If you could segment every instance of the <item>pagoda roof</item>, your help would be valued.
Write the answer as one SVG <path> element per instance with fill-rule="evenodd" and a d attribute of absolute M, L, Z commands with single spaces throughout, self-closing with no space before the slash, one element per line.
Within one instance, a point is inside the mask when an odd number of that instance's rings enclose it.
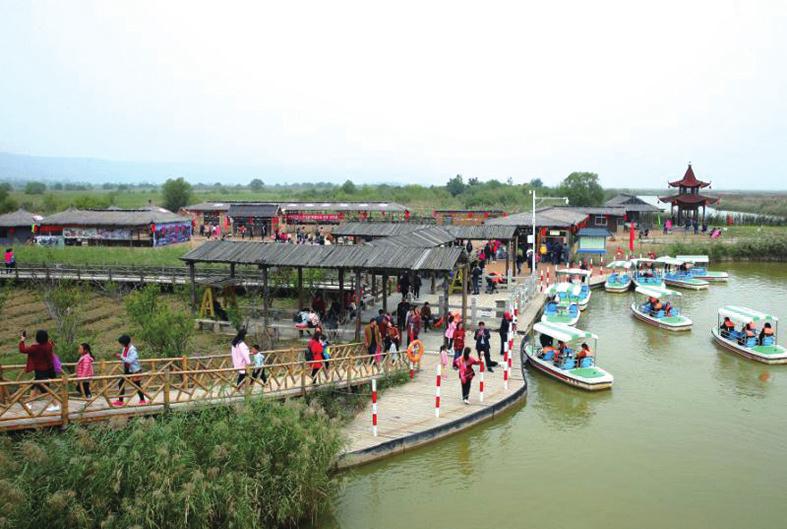
<path fill-rule="evenodd" d="M 696 188 L 694 187 L 704 188 L 709 186 L 711 182 L 705 182 L 697 179 L 693 171 L 691 164 L 689 164 L 687 169 L 682 179 L 680 180 L 669 182 L 669 186 L 674 187 L 683 187 Z"/>
<path fill-rule="evenodd" d="M 700 194 L 678 194 L 676 195 L 672 195 L 661 197 L 659 197 L 659 200 L 666 203 L 690 205 L 701 204 L 714 204 L 720 201 L 718 197 L 712 197 Z"/>

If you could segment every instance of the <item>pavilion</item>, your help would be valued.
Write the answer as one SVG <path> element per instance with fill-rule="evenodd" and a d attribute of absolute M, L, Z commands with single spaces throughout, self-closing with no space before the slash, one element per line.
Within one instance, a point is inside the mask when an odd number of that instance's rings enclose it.
<path fill-rule="evenodd" d="M 338 272 L 340 297 L 344 289 L 345 272 L 354 273 L 355 299 L 361 299 L 361 273 L 381 274 L 383 278 L 382 307 L 387 312 L 388 276 L 413 271 L 444 275 L 443 305 L 440 309 L 442 315 L 448 313 L 448 301 L 449 275 L 459 267 L 467 267 L 465 252 L 461 247 L 407 248 L 396 246 L 384 247 L 365 245 L 304 245 L 270 244 L 261 242 L 216 240 L 209 241 L 180 258 L 188 264 L 190 273 L 192 306 L 196 308 L 197 296 L 196 291 L 195 268 L 198 263 L 228 264 L 230 277 L 234 279 L 236 265 L 249 265 L 259 267 L 263 291 L 263 323 L 267 328 L 271 303 L 269 279 L 269 271 L 274 268 L 293 268 L 297 270 L 297 285 L 299 306 L 303 306 L 303 268 L 332 269 Z M 466 318 L 467 300 L 467 272 L 463 273 L 462 319 Z M 361 322 L 361 311 L 357 310 L 355 337 L 360 340 Z"/>
<path fill-rule="evenodd" d="M 705 219 L 705 211 L 707 205 L 714 204 L 719 202 L 719 198 L 701 194 L 699 191 L 704 188 L 709 187 L 712 183 L 699 180 L 695 177 L 692 167 L 690 162 L 682 179 L 674 181 L 668 183 L 669 187 L 678 188 L 678 193 L 671 195 L 659 197 L 659 201 L 671 204 L 671 215 L 674 216 L 674 209 L 676 205 L 678 209 L 677 224 L 680 225 L 690 218 L 699 223 L 699 208 L 702 207 L 702 223 Z"/>

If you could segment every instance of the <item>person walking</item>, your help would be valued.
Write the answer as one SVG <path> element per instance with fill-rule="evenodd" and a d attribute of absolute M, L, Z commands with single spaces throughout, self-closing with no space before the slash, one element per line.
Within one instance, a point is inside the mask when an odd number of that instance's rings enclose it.
<path fill-rule="evenodd" d="M 401 300 L 397 306 L 396 312 L 397 318 L 397 326 L 400 332 L 404 331 L 406 320 L 407 314 L 409 310 L 409 304 L 403 295 Z"/>
<path fill-rule="evenodd" d="M 419 336 L 421 328 L 421 318 L 417 306 L 413 305 L 410 312 L 407 317 L 407 346 L 413 341 L 417 340 Z"/>
<path fill-rule="evenodd" d="M 461 319 L 457 318 L 456 321 L 456 327 L 454 331 L 453 339 L 454 355 L 454 361 L 459 356 L 460 356 L 465 346 L 466 330 L 463 323 Z"/>
<path fill-rule="evenodd" d="M 420 276 L 416 273 L 413 278 L 412 285 L 412 290 L 415 301 L 420 298 L 420 290 L 422 283 Z"/>
<path fill-rule="evenodd" d="M 308 364 L 311 369 L 310 376 L 313 384 L 317 382 L 317 376 L 323 365 L 323 346 L 321 342 L 321 335 L 319 332 L 315 332 L 312 336 L 307 346 L 307 351 L 309 359 Z"/>
<path fill-rule="evenodd" d="M 254 344 L 251 348 L 251 356 L 254 363 L 254 369 L 251 377 L 255 380 L 261 380 L 264 385 L 267 381 L 267 377 L 264 366 L 265 362 L 265 356 L 258 345 Z"/>
<path fill-rule="evenodd" d="M 122 347 L 122 351 L 115 356 L 123 362 L 124 375 L 128 376 L 131 375 L 131 382 L 137 386 L 137 391 L 139 398 L 139 404 L 143 405 L 147 404 L 144 393 L 138 385 L 140 380 L 139 374 L 142 371 L 137 350 L 131 342 L 131 338 L 127 335 L 123 335 L 118 338 L 118 342 Z M 124 405 L 126 376 L 120 379 L 118 386 L 119 396 L 111 405 L 118 407 Z"/>
<path fill-rule="evenodd" d="M 475 373 L 472 366 L 480 364 L 479 360 L 471 356 L 471 350 L 469 347 L 465 347 L 460 355 L 455 361 L 455 366 L 458 370 L 461 384 L 462 399 L 465 405 L 470 405 L 469 399 L 470 389 Z"/>
<path fill-rule="evenodd" d="M 473 266 L 471 273 L 472 283 L 472 295 L 479 295 L 480 291 L 481 278 L 483 274 L 483 271 L 479 265 L 479 261 L 476 261 Z"/>
<path fill-rule="evenodd" d="M 79 347 L 79 353 L 80 355 L 76 367 L 76 377 L 84 380 L 77 381 L 77 387 L 81 395 L 86 399 L 90 399 L 92 395 L 90 387 L 91 379 L 94 375 L 93 363 L 95 359 L 92 353 L 90 345 L 87 343 L 82 343 Z"/>
<path fill-rule="evenodd" d="M 19 352 L 27 355 L 25 372 L 34 372 L 34 380 L 47 380 L 54 379 L 56 375 L 54 367 L 54 356 L 53 345 L 49 338 L 47 331 L 43 330 L 37 330 L 35 338 L 35 343 L 31 345 L 26 345 L 27 333 L 22 331 L 19 344 Z M 39 383 L 34 386 L 33 394 L 45 394 L 47 390 L 44 384 Z M 60 410 L 60 406 L 56 403 L 47 408 L 47 411 L 55 412 Z"/>
<path fill-rule="evenodd" d="M 446 324 L 446 329 L 444 335 L 444 343 L 448 349 L 453 349 L 453 344 L 454 332 L 456 328 L 456 323 L 455 323 L 453 314 L 448 313 L 448 318 Z"/>
<path fill-rule="evenodd" d="M 364 329 L 364 344 L 366 348 L 366 353 L 370 356 L 369 363 L 373 363 L 380 356 L 383 343 L 379 327 L 375 318 L 372 318 Z"/>
<path fill-rule="evenodd" d="M 425 332 L 431 328 L 433 324 L 434 319 L 431 310 L 431 308 L 428 301 L 423 304 L 420 310 L 420 315 L 422 326 L 422 328 Z"/>
<path fill-rule="evenodd" d="M 240 329 L 231 342 L 231 356 L 234 369 L 238 370 L 238 375 L 235 388 L 239 390 L 247 374 L 246 367 L 250 365 L 251 363 L 249 348 L 245 342 L 245 338 L 247 333 L 246 329 Z"/>
<path fill-rule="evenodd" d="M 475 332 L 474 337 L 476 344 L 476 349 L 479 359 L 483 353 L 487 369 L 490 373 L 494 373 L 493 368 L 497 366 L 497 362 L 492 360 L 490 355 L 491 345 L 491 335 L 489 329 L 485 327 L 485 323 L 483 321 L 478 323 L 478 327 Z"/>
<path fill-rule="evenodd" d="M 509 332 L 510 328 L 511 315 L 509 311 L 505 311 L 498 331 L 500 336 L 501 341 L 500 352 L 501 356 L 503 356 L 505 352 L 505 345 L 508 341 Z"/>
<path fill-rule="evenodd" d="M 16 260 L 13 248 L 6 248 L 4 256 L 4 260 L 6 272 L 7 274 L 11 274 L 13 270 L 16 266 Z"/>

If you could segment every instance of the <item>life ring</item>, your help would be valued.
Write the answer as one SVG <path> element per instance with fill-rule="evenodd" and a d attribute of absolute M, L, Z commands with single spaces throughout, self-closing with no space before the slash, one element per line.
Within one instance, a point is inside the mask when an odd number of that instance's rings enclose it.
<path fill-rule="evenodd" d="M 408 345 L 406 353 L 409 360 L 414 363 L 418 363 L 423 355 L 425 349 L 422 340 L 414 340 Z"/>

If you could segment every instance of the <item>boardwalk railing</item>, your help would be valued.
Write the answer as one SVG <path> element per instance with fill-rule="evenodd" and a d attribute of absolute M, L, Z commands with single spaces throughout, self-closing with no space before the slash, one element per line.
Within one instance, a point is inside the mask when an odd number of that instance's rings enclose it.
<path fill-rule="evenodd" d="M 243 371 L 246 378 L 238 385 L 239 370 L 233 368 L 230 355 L 149 359 L 142 360 L 143 371 L 134 375 L 124 374 L 121 362 L 96 362 L 96 375 L 87 379 L 65 375 L 60 378 L 41 381 L 32 380 L 20 365 L 0 366 L 0 431 L 64 425 L 69 423 L 105 420 L 117 417 L 158 413 L 167 410 L 228 403 L 254 395 L 278 398 L 301 395 L 325 386 L 348 387 L 365 383 L 376 377 L 410 368 L 405 354 L 384 355 L 377 362 L 374 356 L 365 354 L 363 343 L 331 346 L 331 358 L 317 371 L 313 362 L 305 360 L 304 352 L 293 349 L 267 352 L 264 371 L 256 374 L 252 365 Z M 79 389 L 82 382 L 89 382 L 91 395 L 87 397 Z M 74 364 L 65 364 L 64 373 L 74 370 Z M 122 396 L 125 400 L 122 406 L 115 405 Z M 142 396 L 147 404 L 141 404 Z"/>

